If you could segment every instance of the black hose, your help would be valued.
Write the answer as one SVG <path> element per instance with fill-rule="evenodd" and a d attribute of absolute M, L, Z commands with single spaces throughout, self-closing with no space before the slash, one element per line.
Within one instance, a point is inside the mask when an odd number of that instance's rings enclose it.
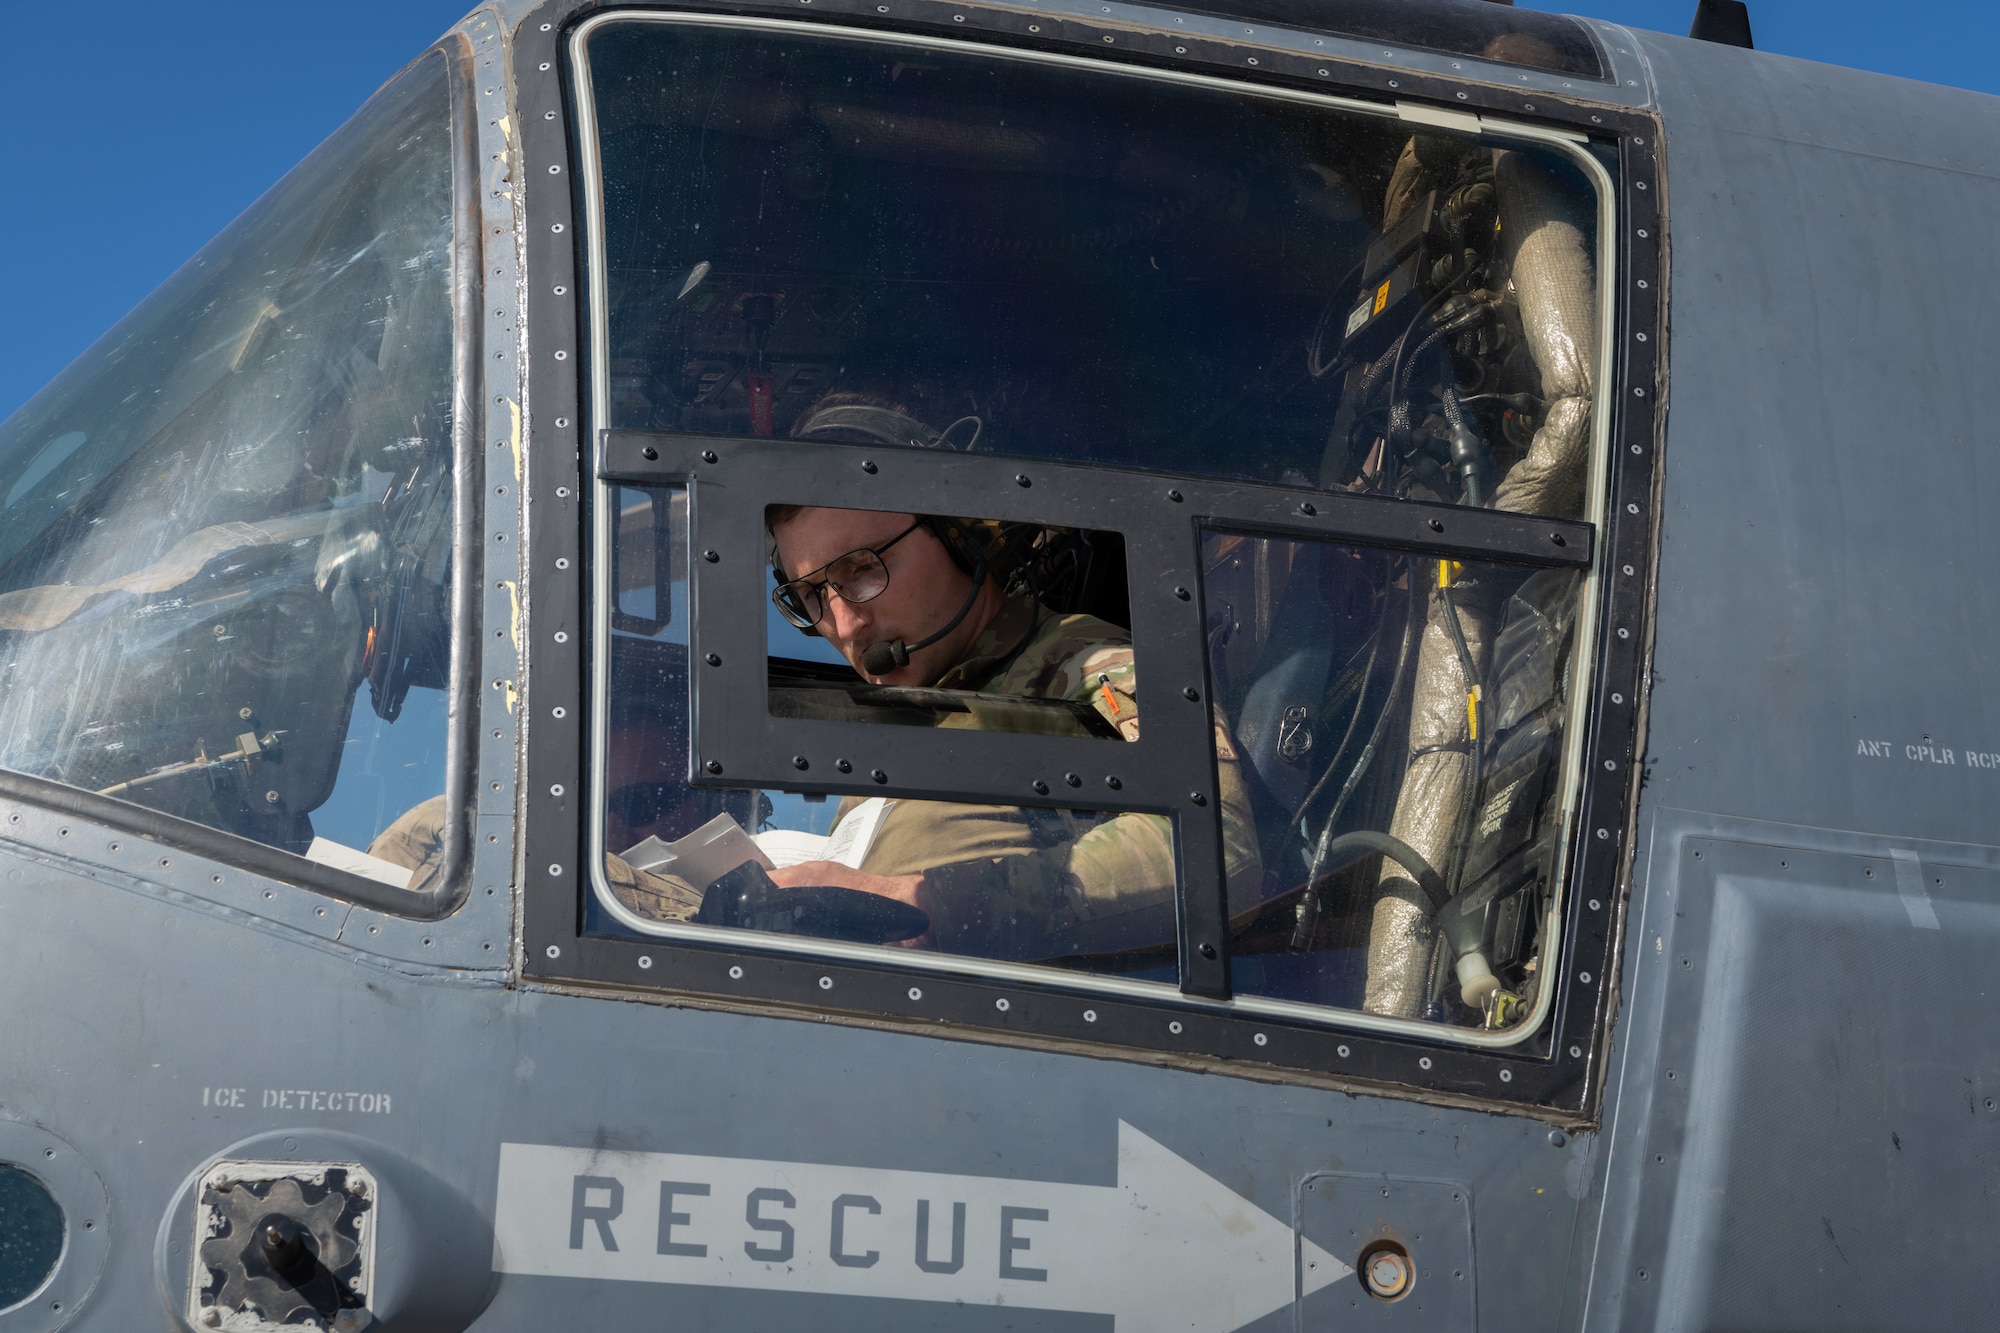
<path fill-rule="evenodd" d="M 1323 874 L 1308 881 L 1306 892 L 1307 900 L 1316 899 L 1322 879 L 1329 878 L 1366 857 L 1379 854 L 1395 862 L 1408 871 L 1429 900 L 1431 913 L 1434 917 L 1448 900 L 1445 883 L 1436 870 L 1417 852 L 1406 843 L 1390 834 L 1372 830 L 1355 830 L 1332 839 L 1325 847 Z"/>
<path fill-rule="evenodd" d="M 1396 444 L 1398 433 L 1407 430 L 1410 416 L 1407 402 L 1398 396 L 1398 386 L 1401 381 L 1405 364 L 1404 353 L 1410 334 L 1450 296 L 1449 288 L 1426 301 L 1397 340 L 1388 375 L 1388 418 L 1383 455 L 1384 467 L 1397 455 Z M 1409 357 L 1409 363 L 1413 364 L 1443 335 L 1434 327 Z"/>
<path fill-rule="evenodd" d="M 1474 301 L 1431 329 L 1405 361 L 1403 357 L 1404 341 L 1424 318 L 1438 310 L 1453 297 L 1462 294 L 1459 290 L 1465 280 L 1461 278 L 1433 296 L 1417 314 L 1398 341 L 1389 381 L 1389 423 L 1385 447 L 1385 457 L 1397 453 L 1397 434 L 1409 432 L 1411 415 L 1407 401 L 1398 396 L 1398 389 L 1406 369 L 1414 368 L 1428 352 L 1446 337 L 1454 335 L 1490 316 L 1493 307 Z M 1463 417 L 1456 413 L 1456 403 L 1446 406 L 1446 416 L 1454 418 L 1453 424 L 1464 429 Z"/>
<path fill-rule="evenodd" d="M 1397 336 L 1390 350 L 1370 363 L 1351 392 L 1360 405 L 1353 424 L 1349 428 L 1349 439 L 1362 421 L 1374 413 L 1366 405 L 1386 376 L 1389 388 L 1388 400 L 1379 410 L 1389 417 L 1384 438 L 1392 444 L 1399 424 L 1395 387 L 1400 378 L 1404 353 L 1410 337 L 1426 318 L 1454 294 L 1457 282 L 1426 299 Z M 1383 465 L 1386 470 L 1392 460 L 1393 451 L 1385 447 Z M 1326 364 L 1319 374 L 1329 373 L 1344 356 Z M 1315 345 L 1308 345 L 1309 361 L 1313 354 L 1319 332 L 1315 331 Z M 1384 471 L 1383 481 L 1394 482 Z M 1435 332 L 1429 341 L 1435 342 Z M 1407 416 L 1406 405 L 1402 415 Z"/>
<path fill-rule="evenodd" d="M 1480 472 L 1486 451 L 1477 434 L 1472 431 L 1455 390 L 1448 384 L 1443 387 L 1440 401 L 1451 433 L 1450 449 L 1452 462 L 1460 476 L 1463 503 L 1473 507 L 1482 507 Z"/>
<path fill-rule="evenodd" d="M 1412 586 L 1412 602 L 1403 627 L 1397 662 L 1392 674 L 1391 689 L 1369 739 L 1329 813 L 1328 820 L 1322 835 L 1322 842 L 1330 835 L 1332 826 L 1369 766 L 1390 716 L 1399 701 L 1402 683 L 1411 645 L 1411 631 L 1419 623 L 1416 615 L 1415 568 L 1412 560 L 1409 575 Z M 1301 804 L 1301 811 L 1314 800 L 1334 770 L 1331 764 L 1328 771 Z"/>
<path fill-rule="evenodd" d="M 1446 619 L 1463 674 L 1468 701 L 1468 730 L 1469 760 L 1467 787 L 1451 845 L 1451 857 L 1448 867 L 1455 888 L 1463 871 L 1474 809 L 1483 779 L 1483 745 L 1478 726 L 1481 703 L 1475 667 L 1449 584 L 1440 576 L 1439 590 L 1446 614 Z"/>
<path fill-rule="evenodd" d="M 1365 261 L 1365 254 L 1363 259 L 1352 266 L 1333 287 L 1334 294 L 1327 299 L 1309 341 L 1307 351 L 1307 372 L 1312 379 L 1320 379 L 1339 366 L 1348 356 L 1347 348 L 1342 348 L 1329 360 L 1321 362 L 1319 357 L 1322 350 L 1326 332 L 1337 306 L 1343 310 L 1349 308 L 1347 297 L 1354 289 L 1354 284 Z"/>
<path fill-rule="evenodd" d="M 1336 823 L 1353 793 L 1370 766 L 1387 725 L 1399 702 L 1414 630 L 1422 623 L 1417 611 L 1422 596 L 1415 559 L 1407 563 L 1411 599 L 1389 693 L 1370 736 L 1327 816 L 1307 875 L 1308 891 L 1297 906 L 1291 948 L 1300 952 L 1308 946 L 1316 924 L 1319 908 L 1317 892 L 1311 887 L 1320 877 Z M 1334 770 L 1330 764 L 1328 772 L 1302 802 L 1301 809 L 1313 799 Z"/>
<path fill-rule="evenodd" d="M 1439 342 L 1443 334 L 1434 328 L 1417 346 L 1406 362 L 1402 361 L 1399 348 L 1398 363 L 1393 367 L 1389 382 L 1389 415 L 1384 456 L 1400 454 L 1399 437 L 1406 436 L 1410 430 L 1412 413 L 1407 399 L 1399 395 L 1398 390 L 1405 366 L 1415 366 L 1428 351 Z"/>
<path fill-rule="evenodd" d="M 1294 813 L 1294 819 L 1303 833 L 1309 833 L 1307 826 L 1307 812 L 1339 768 L 1361 717 L 1378 656 L 1382 635 L 1379 627 L 1371 639 L 1370 652 L 1356 704 L 1346 732 L 1321 775 L 1300 801 Z M 1393 569 L 1393 556 L 1386 561 L 1388 569 Z M 1402 632 L 1407 642 L 1407 620 Z"/>
<path fill-rule="evenodd" d="M 1379 657 L 1382 635 L 1379 628 L 1370 636 L 1368 654 L 1355 700 L 1354 709 L 1342 738 L 1319 779 L 1301 800 L 1294 813 L 1294 819 L 1301 831 L 1309 835 L 1306 815 L 1312 801 L 1316 799 L 1333 773 L 1339 770 L 1365 710 L 1374 671 Z"/>

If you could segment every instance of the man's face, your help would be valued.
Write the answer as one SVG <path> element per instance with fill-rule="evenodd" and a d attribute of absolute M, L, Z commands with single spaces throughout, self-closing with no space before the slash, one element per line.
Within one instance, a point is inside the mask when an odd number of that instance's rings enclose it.
<path fill-rule="evenodd" d="M 889 574 L 888 586 L 877 598 L 854 604 L 828 590 L 824 596 L 826 611 L 815 628 L 866 678 L 882 684 L 927 685 L 957 663 L 991 612 L 979 606 L 938 643 L 912 653 L 909 664 L 880 676 L 870 676 L 860 668 L 862 655 L 873 644 L 894 639 L 914 642 L 937 632 L 963 605 L 972 588 L 970 577 L 955 564 L 941 542 L 927 528 L 917 528 L 881 555 Z M 777 525 L 773 530 L 780 566 L 788 579 L 819 573 L 827 564 L 854 550 L 880 548 L 910 527 L 914 516 L 905 512 L 805 508 Z M 982 589 L 988 601 L 998 601 L 990 579 Z"/>

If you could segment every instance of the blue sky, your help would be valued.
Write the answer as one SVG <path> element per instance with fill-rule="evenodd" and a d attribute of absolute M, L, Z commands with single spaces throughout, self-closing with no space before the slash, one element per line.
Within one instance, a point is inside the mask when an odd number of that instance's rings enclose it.
<path fill-rule="evenodd" d="M 7 74 L 0 82 L 0 252 L 12 257 L 0 293 L 0 418 L 14 410 L 350 114 L 372 90 L 461 16 L 472 0 L 339 0 L 329 5 L 270 0 L 101 0 L 88 4 L 10 6 Z M 2000 7 L 1991 0 L 1903 0 L 1893 5 L 1846 0 L 1749 0 L 1757 43 L 1764 50 L 1998 93 L 2000 72 L 1990 57 L 2000 33 Z M 1696 0 L 1570 0 L 1535 5 L 1684 34 Z"/>

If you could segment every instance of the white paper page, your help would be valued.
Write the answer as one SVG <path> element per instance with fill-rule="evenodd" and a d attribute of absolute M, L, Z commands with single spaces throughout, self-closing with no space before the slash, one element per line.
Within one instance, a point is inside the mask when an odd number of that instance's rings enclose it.
<path fill-rule="evenodd" d="M 305 853 L 307 859 L 400 888 L 407 888 L 415 874 L 413 870 L 317 835 Z"/>
<path fill-rule="evenodd" d="M 774 864 L 730 814 L 722 813 L 687 835 L 670 843 L 651 836 L 620 855 L 636 869 L 671 875 L 693 885 L 708 885 L 746 862 L 755 862 L 767 870 L 774 868 Z"/>
<path fill-rule="evenodd" d="M 752 835 L 753 840 L 776 867 L 784 868 L 812 861 L 829 859 L 825 852 L 830 837 L 801 830 L 771 829 Z"/>
<path fill-rule="evenodd" d="M 866 858 L 883 820 L 894 806 L 895 801 L 880 797 L 867 799 L 848 813 L 833 829 L 821 854 L 821 859 L 836 861 L 858 871 Z"/>

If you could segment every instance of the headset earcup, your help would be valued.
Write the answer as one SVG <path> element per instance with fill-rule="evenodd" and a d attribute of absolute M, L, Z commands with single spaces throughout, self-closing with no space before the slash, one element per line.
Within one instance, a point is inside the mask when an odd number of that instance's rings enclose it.
<path fill-rule="evenodd" d="M 973 576 L 982 563 L 977 537 L 958 521 L 948 517 L 932 515 L 920 515 L 920 521 L 942 544 L 955 565 L 968 576 Z"/>

